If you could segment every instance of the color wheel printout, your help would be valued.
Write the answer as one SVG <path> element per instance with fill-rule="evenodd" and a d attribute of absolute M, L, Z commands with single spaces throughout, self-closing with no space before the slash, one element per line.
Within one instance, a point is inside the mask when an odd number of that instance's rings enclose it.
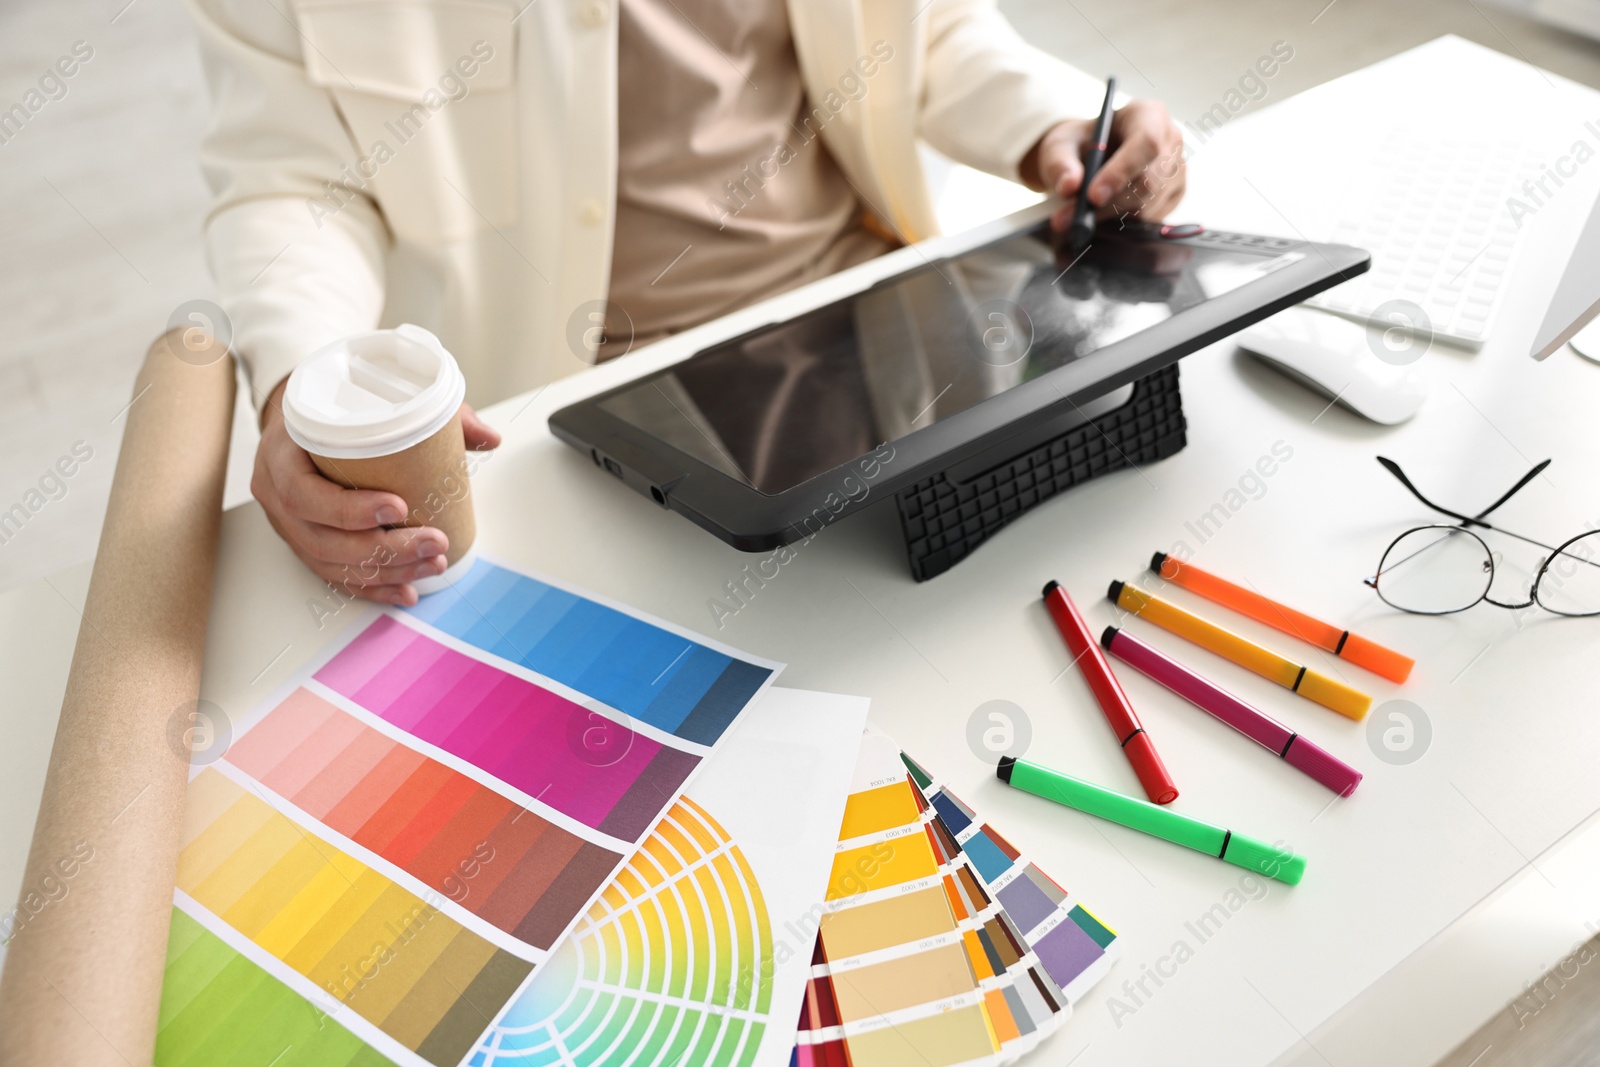
<path fill-rule="evenodd" d="M 460 1064 L 680 801 L 684 787 L 752 704 L 762 699 L 779 667 L 593 597 L 481 558 L 461 582 L 407 610 L 383 610 L 348 634 L 242 722 L 223 758 L 196 770 L 191 781 L 157 1056 L 160 1064 L 395 1062 L 416 1065 Z"/>

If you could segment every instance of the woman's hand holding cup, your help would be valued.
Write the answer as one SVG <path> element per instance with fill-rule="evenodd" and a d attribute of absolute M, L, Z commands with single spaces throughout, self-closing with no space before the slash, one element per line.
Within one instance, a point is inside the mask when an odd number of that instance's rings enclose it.
<path fill-rule="evenodd" d="M 398 606 L 414 606 L 420 593 L 415 583 L 437 578 L 469 548 L 473 537 L 470 500 L 452 500 L 455 510 L 428 511 L 426 504 L 437 492 L 424 491 L 428 476 L 368 479 L 370 461 L 315 458 L 292 438 L 285 424 L 283 401 L 289 378 L 277 385 L 262 413 L 262 431 L 250 487 L 272 526 L 307 567 L 341 594 Z M 441 435 L 448 441 L 460 439 L 465 449 L 479 451 L 498 447 L 501 436 L 475 415 L 463 401 Z M 330 479 L 324 469 L 347 482 L 391 483 L 386 488 L 352 488 Z M 413 502 L 391 489 L 403 486 L 422 499 Z M 454 528 L 459 543 L 453 553 L 450 534 L 444 527 Z M 452 462 L 447 447 L 443 458 L 432 456 L 434 464 Z M 460 438 L 454 438 L 449 428 L 459 422 Z"/>

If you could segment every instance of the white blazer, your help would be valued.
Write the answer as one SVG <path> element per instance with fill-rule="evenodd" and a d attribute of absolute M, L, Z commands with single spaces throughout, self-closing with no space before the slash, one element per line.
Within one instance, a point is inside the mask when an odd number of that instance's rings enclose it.
<path fill-rule="evenodd" d="M 434 330 L 463 365 L 472 403 L 486 404 L 580 369 L 593 359 L 594 322 L 609 283 L 616 183 L 616 0 L 186 0 L 198 29 L 214 115 L 201 147 L 201 163 L 217 200 L 205 226 L 208 257 L 259 407 L 271 389 L 316 347 L 355 332 L 409 320 Z M 936 234 L 936 220 L 917 148 L 919 139 L 959 162 L 1012 179 L 1022 156 L 1053 124 L 1096 104 L 1101 90 L 1086 76 L 1026 45 L 988 0 L 787 0 L 788 17 L 812 111 L 828 149 L 876 216 L 910 242 Z"/>

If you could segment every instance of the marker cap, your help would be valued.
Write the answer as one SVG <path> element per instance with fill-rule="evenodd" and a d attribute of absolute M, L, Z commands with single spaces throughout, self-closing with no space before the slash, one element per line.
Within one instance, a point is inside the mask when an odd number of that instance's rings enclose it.
<path fill-rule="evenodd" d="M 1283 755 L 1285 761 L 1341 796 L 1350 796 L 1363 778 L 1362 773 L 1299 734 L 1292 738 Z"/>
<path fill-rule="evenodd" d="M 1236 833 L 1230 833 L 1220 858 L 1229 863 L 1291 885 L 1299 884 L 1305 872 L 1306 861 L 1303 856 L 1278 848 L 1265 842 Z"/>
<path fill-rule="evenodd" d="M 1179 796 L 1178 791 L 1148 735 L 1142 729 L 1131 737 L 1123 747 L 1126 755 L 1150 800 L 1159 805 L 1169 804 Z"/>
<path fill-rule="evenodd" d="M 1372 703 L 1371 696 L 1343 683 L 1308 669 L 1295 691 L 1302 696 L 1357 721 L 1364 719 Z"/>
<path fill-rule="evenodd" d="M 1406 681 L 1415 665 L 1415 660 L 1355 634 L 1348 634 L 1338 656 L 1397 684 Z"/>

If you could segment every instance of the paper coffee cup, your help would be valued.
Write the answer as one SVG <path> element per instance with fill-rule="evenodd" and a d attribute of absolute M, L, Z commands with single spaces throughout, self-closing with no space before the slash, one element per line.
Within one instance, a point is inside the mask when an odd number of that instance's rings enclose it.
<path fill-rule="evenodd" d="M 469 568 L 476 531 L 459 409 L 465 396 L 465 380 L 454 358 L 431 332 L 409 323 L 390 330 L 379 330 L 348 337 L 317 350 L 291 374 L 283 398 L 284 425 L 292 440 L 307 451 L 323 475 L 345 487 L 396 492 L 409 508 L 402 526 L 438 528 L 448 536 L 447 568 L 442 574 L 412 582 L 421 594 L 446 588 Z"/>

